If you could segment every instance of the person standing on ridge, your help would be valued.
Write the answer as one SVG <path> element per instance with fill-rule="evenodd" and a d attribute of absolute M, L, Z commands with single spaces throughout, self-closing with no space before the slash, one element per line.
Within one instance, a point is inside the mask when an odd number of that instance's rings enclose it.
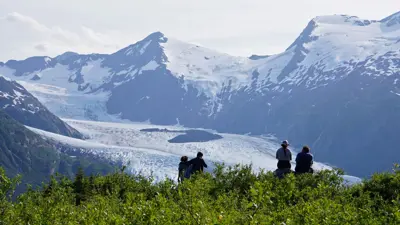
<path fill-rule="evenodd" d="M 282 147 L 278 149 L 276 153 L 276 158 L 278 161 L 278 165 L 277 163 L 278 170 L 285 170 L 285 169 L 289 170 L 291 169 L 291 165 L 290 161 L 292 160 L 292 156 L 291 152 L 288 148 L 289 144 L 287 140 L 286 140 L 282 142 L 281 146 Z"/>
<path fill-rule="evenodd" d="M 197 155 L 197 157 L 192 159 L 188 162 L 188 166 L 192 166 L 191 170 L 191 174 L 193 174 L 199 171 L 199 172 L 203 172 L 204 168 L 207 168 L 207 164 L 205 162 L 203 158 L 203 154 L 202 152 L 198 152 Z"/>
<path fill-rule="evenodd" d="M 313 173 L 312 165 L 313 163 L 313 156 L 310 152 L 310 148 L 308 146 L 304 146 L 302 150 L 302 152 L 298 153 L 296 159 L 296 165 L 295 170 L 296 174 L 309 173 Z"/>
<path fill-rule="evenodd" d="M 182 156 L 181 158 L 181 162 L 179 163 L 178 172 L 178 181 L 179 183 L 183 181 L 185 172 L 187 170 L 188 166 L 188 157 L 186 156 Z"/>

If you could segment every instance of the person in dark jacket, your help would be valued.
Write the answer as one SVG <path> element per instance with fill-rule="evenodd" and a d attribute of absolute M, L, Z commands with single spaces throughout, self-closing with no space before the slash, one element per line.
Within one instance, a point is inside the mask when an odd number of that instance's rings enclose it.
<path fill-rule="evenodd" d="M 182 155 L 181 160 L 179 164 L 178 171 L 178 182 L 182 182 L 184 178 L 184 174 L 186 170 L 188 167 L 188 158 L 187 156 L 183 156 Z"/>
<path fill-rule="evenodd" d="M 304 146 L 301 152 L 297 154 L 296 161 L 296 165 L 295 170 L 296 174 L 311 173 L 313 173 L 312 165 L 313 163 L 313 156 L 310 152 L 310 148 L 308 146 Z"/>
<path fill-rule="evenodd" d="M 288 141 L 286 140 L 282 142 L 281 146 L 282 147 L 278 149 L 276 153 L 276 158 L 278 161 L 277 167 L 281 170 L 285 170 L 285 169 L 289 170 L 291 169 L 291 165 L 290 161 L 292 160 L 292 156 L 291 152 L 288 147 L 289 145 Z"/>
<path fill-rule="evenodd" d="M 192 159 L 188 162 L 188 166 L 192 165 L 191 175 L 197 172 L 203 172 L 204 168 L 207 168 L 207 164 L 205 162 L 203 158 L 203 153 L 199 152 L 197 153 L 197 157 Z"/>

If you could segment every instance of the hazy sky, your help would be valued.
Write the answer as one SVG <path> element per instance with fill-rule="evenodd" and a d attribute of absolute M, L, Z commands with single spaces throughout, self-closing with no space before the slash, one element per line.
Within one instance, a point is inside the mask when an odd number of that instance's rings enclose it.
<path fill-rule="evenodd" d="M 194 43 L 234 55 L 248 56 L 252 54 L 272 54 L 281 52 L 290 45 L 312 18 L 319 15 L 342 14 L 354 15 L 366 19 L 374 19 L 379 20 L 400 10 L 399 0 L 272 0 L 140 0 L 0 0 L 0 62 L 13 58 L 20 59 L 35 55 L 45 55 L 54 56 L 66 51 L 74 51 L 82 53 L 109 53 L 133 43 L 156 31 L 161 31 L 167 36 Z"/>

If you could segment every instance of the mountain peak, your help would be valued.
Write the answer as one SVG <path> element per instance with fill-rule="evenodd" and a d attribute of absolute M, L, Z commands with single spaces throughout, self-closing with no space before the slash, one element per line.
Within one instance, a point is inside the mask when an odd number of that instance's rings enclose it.
<path fill-rule="evenodd" d="M 165 34 L 159 31 L 156 32 L 154 32 L 147 36 L 144 40 L 148 41 L 149 40 L 155 41 L 160 43 L 164 43 L 167 42 L 168 38 L 164 35 Z"/>
<path fill-rule="evenodd" d="M 73 52 L 69 51 L 64 53 L 55 57 L 57 58 L 55 59 L 60 60 L 64 60 L 72 56 L 78 55 L 78 53 Z"/>
<path fill-rule="evenodd" d="M 120 50 L 113 54 L 122 54 L 128 56 L 138 56 L 143 54 L 149 49 L 158 49 L 162 43 L 166 43 L 169 39 L 161 32 L 158 31 L 150 34 L 142 40 L 128 46 L 127 47 Z"/>
<path fill-rule="evenodd" d="M 311 41 L 313 38 L 311 37 L 312 33 L 317 26 L 317 23 L 314 19 L 310 21 L 306 27 L 298 37 L 286 50 L 288 50 L 294 47 L 295 46 L 300 46 L 304 43 Z"/>
<path fill-rule="evenodd" d="M 394 13 L 391 15 L 381 20 L 380 22 L 386 22 L 392 19 L 396 18 L 400 18 L 400 11 L 399 11 L 395 13 Z"/>
<path fill-rule="evenodd" d="M 397 12 L 385 18 L 380 21 L 381 22 L 386 24 L 386 26 L 391 27 L 395 25 L 400 24 L 400 11 L 398 12 Z"/>
<path fill-rule="evenodd" d="M 319 37 L 316 36 L 312 37 L 313 31 L 314 31 L 316 27 L 322 27 L 325 25 L 349 26 L 367 26 L 378 21 L 374 20 L 370 20 L 362 19 L 356 16 L 351 16 L 342 14 L 340 15 L 336 14 L 334 15 L 330 15 L 318 16 L 314 18 L 311 20 L 303 31 L 295 41 L 295 42 L 290 45 L 286 50 L 290 49 L 294 46 L 298 46 L 304 43 L 309 42 Z"/>

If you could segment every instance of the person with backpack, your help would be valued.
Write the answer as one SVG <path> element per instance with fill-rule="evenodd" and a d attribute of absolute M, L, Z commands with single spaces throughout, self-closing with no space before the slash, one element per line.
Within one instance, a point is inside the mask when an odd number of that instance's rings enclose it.
<path fill-rule="evenodd" d="M 297 154 L 296 159 L 296 165 L 295 170 L 296 174 L 311 173 L 313 173 L 312 165 L 313 163 L 313 156 L 310 152 L 310 148 L 308 146 L 304 146 L 301 152 Z"/>
<path fill-rule="evenodd" d="M 188 166 L 189 166 L 191 171 L 190 174 L 193 174 L 197 172 L 203 172 L 204 168 L 207 168 L 207 164 L 205 162 L 203 158 L 203 154 L 202 152 L 198 152 L 197 155 L 197 157 L 192 159 L 188 162 Z"/>
<path fill-rule="evenodd" d="M 182 155 L 181 160 L 179 164 L 178 171 L 178 183 L 181 183 L 183 181 L 185 173 L 188 168 L 189 164 L 188 166 L 188 158 L 187 156 L 183 156 Z"/>
<path fill-rule="evenodd" d="M 291 166 L 292 154 L 288 147 L 289 146 L 289 142 L 286 140 L 282 142 L 281 146 L 282 147 L 278 149 L 276 153 L 276 158 L 278 161 L 277 166 L 279 171 L 280 170 L 289 170 L 290 172 Z"/>

